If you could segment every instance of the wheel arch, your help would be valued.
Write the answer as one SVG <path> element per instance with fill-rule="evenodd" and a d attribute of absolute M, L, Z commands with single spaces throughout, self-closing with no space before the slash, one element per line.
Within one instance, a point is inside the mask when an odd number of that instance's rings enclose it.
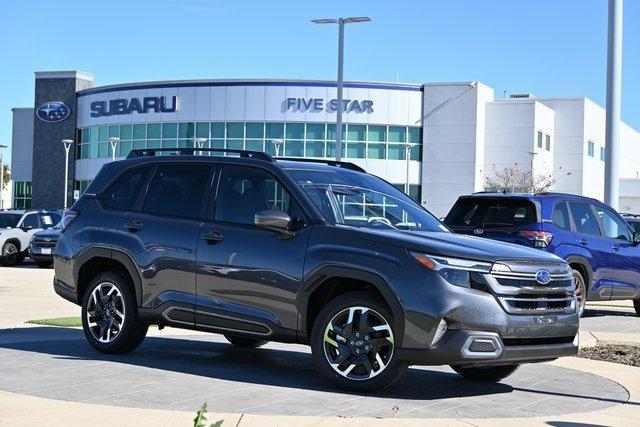
<path fill-rule="evenodd" d="M 133 288 L 136 302 L 139 307 L 141 303 L 142 293 L 142 281 L 133 261 L 129 255 L 123 252 L 104 247 L 92 247 L 82 252 L 75 261 L 74 270 L 74 276 L 78 300 L 81 304 L 84 293 L 92 278 L 105 271 L 114 270 L 120 271 L 125 277 Z"/>
<path fill-rule="evenodd" d="M 392 314 L 398 339 L 398 345 L 401 345 L 404 329 L 404 310 L 398 298 L 384 278 L 375 272 L 359 268 L 333 265 L 325 265 L 316 269 L 305 276 L 299 301 L 298 326 L 299 341 L 307 342 L 310 336 L 314 321 L 322 308 L 331 300 L 346 293 L 354 291 L 368 291 L 380 297 L 388 306 Z"/>
<path fill-rule="evenodd" d="M 578 255 L 573 255 L 566 258 L 566 262 L 573 268 L 578 267 L 577 269 L 584 277 L 587 288 L 587 292 L 592 289 L 593 281 L 593 272 L 590 265 L 589 260 L 585 257 Z"/>

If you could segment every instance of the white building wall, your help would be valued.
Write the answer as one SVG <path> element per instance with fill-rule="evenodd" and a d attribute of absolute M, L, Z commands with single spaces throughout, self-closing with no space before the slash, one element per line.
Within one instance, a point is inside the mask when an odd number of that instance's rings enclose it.
<path fill-rule="evenodd" d="M 12 108 L 13 115 L 11 153 L 11 159 L 12 181 L 31 181 L 32 173 L 33 142 L 34 128 L 34 108 Z M 8 163 L 8 159 L 5 159 L 5 163 Z"/>
<path fill-rule="evenodd" d="M 634 178 L 624 178 L 620 180 L 619 212 L 628 213 L 640 214 L 640 179 Z"/>
<path fill-rule="evenodd" d="M 493 92 L 490 88 L 472 83 L 454 83 L 452 84 L 425 84 L 424 91 L 423 123 L 424 127 L 422 177 L 422 198 L 431 212 L 438 216 L 446 215 L 458 196 L 480 190 L 482 186 L 481 171 L 484 165 L 484 159 L 478 159 L 478 153 L 484 150 L 484 106 L 486 102 L 492 100 Z"/>
<path fill-rule="evenodd" d="M 572 98 L 570 99 L 539 99 L 540 102 L 554 110 L 554 137 L 552 142 L 553 146 L 553 163 L 556 170 L 561 168 L 563 172 L 557 176 L 557 180 L 554 187 L 554 191 L 576 194 L 582 194 L 583 188 L 584 160 L 586 145 L 584 137 L 584 120 L 585 98 Z"/>
<path fill-rule="evenodd" d="M 535 176 L 547 176 L 553 173 L 553 167 L 554 111 L 532 98 L 527 99 L 517 99 L 497 100 L 486 105 L 487 117 L 485 131 L 486 139 L 484 168 L 486 177 L 493 176 L 497 172 L 516 165 L 520 170 L 527 171 L 533 170 Z M 543 133 L 543 148 L 538 148 L 537 143 L 537 134 L 539 130 Z M 546 150 L 546 134 L 551 137 L 551 151 Z"/>
<path fill-rule="evenodd" d="M 584 129 L 583 152 L 584 169 L 582 180 L 582 195 L 595 198 L 599 200 L 604 200 L 604 161 L 600 158 L 601 148 L 605 147 L 606 114 L 604 109 L 589 99 L 584 99 Z M 588 155 L 588 141 L 593 141 L 595 146 L 593 158 Z"/>

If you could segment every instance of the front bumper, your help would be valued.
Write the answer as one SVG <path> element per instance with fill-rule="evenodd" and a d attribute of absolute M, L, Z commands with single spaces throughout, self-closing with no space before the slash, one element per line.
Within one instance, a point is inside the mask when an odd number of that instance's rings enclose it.
<path fill-rule="evenodd" d="M 491 332 L 452 330 L 447 332 L 434 348 L 426 349 L 414 349 L 400 348 L 396 350 L 399 359 L 408 361 L 413 364 L 426 365 L 502 365 L 506 364 L 540 362 L 577 354 L 578 350 L 578 335 L 570 337 L 514 339 L 502 339 L 499 334 Z"/>

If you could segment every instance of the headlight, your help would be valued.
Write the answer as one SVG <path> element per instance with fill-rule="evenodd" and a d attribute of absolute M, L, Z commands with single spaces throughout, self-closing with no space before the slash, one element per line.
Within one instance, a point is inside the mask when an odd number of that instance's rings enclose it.
<path fill-rule="evenodd" d="M 489 273 L 492 268 L 492 263 L 465 259 L 454 258 L 417 253 L 412 252 L 412 255 L 417 262 L 427 269 L 434 271 L 441 275 L 448 283 L 458 286 L 467 287 L 471 287 L 471 273 Z"/>

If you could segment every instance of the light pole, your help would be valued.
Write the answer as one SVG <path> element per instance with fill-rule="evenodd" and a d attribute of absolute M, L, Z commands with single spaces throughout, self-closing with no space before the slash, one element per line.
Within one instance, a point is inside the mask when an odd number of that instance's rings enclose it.
<path fill-rule="evenodd" d="M 197 146 L 197 148 L 202 149 L 204 144 L 207 140 L 208 139 L 200 137 L 195 139 L 195 143 Z M 200 151 L 199 154 L 202 155 L 202 151 Z"/>
<path fill-rule="evenodd" d="M 622 57 L 622 34 L 623 12 L 623 0 L 609 0 L 608 15 L 607 79 L 606 90 L 606 122 L 605 143 L 606 147 L 605 160 L 604 202 L 617 210 L 619 201 L 619 179 L 620 143 L 619 138 L 620 128 L 621 91 Z"/>
<path fill-rule="evenodd" d="M 74 141 L 71 139 L 62 139 L 62 143 L 64 144 L 65 154 L 65 166 L 64 189 L 64 208 L 66 211 L 68 204 L 68 176 L 69 154 L 70 148 Z"/>
<path fill-rule="evenodd" d="M 410 143 L 406 143 L 404 144 L 403 144 L 405 148 L 406 170 L 406 172 L 405 193 L 409 196 L 410 196 L 410 174 L 409 170 L 410 166 L 410 153 L 411 149 L 417 144 Z"/>
<path fill-rule="evenodd" d="M 342 123 L 343 101 L 343 73 L 344 51 L 344 25 L 347 24 L 372 21 L 370 17 L 354 17 L 342 18 L 332 18 L 314 19 L 310 21 L 316 24 L 338 24 L 339 28 L 338 53 L 338 65 L 337 88 L 336 128 L 336 161 L 340 161 L 342 154 Z"/>
<path fill-rule="evenodd" d="M 4 188 L 4 149 L 8 147 L 7 145 L 1 145 L 0 143 L 0 209 L 4 209 L 4 200 L 3 196 Z"/>
<path fill-rule="evenodd" d="M 115 161 L 116 156 L 115 152 L 116 153 L 117 144 L 120 142 L 120 138 L 118 137 L 111 137 L 108 139 L 111 146 L 112 152 L 112 161 Z"/>
<path fill-rule="evenodd" d="M 275 139 L 271 141 L 273 143 L 275 151 L 275 157 L 279 157 L 279 154 L 280 146 L 285 142 L 281 139 Z"/>

